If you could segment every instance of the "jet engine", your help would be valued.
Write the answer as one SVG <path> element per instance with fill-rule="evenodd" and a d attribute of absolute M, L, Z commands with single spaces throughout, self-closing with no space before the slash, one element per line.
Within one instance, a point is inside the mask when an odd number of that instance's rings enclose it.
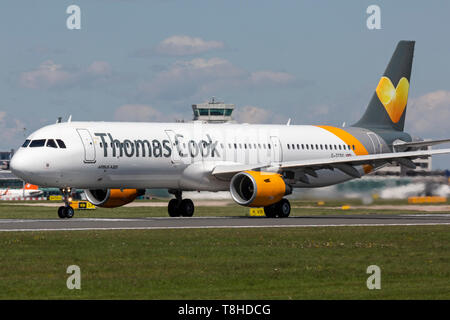
<path fill-rule="evenodd" d="M 94 190 L 84 190 L 88 201 L 96 206 L 108 208 L 113 208 L 125 205 L 135 200 L 139 196 L 143 195 L 146 191 L 142 189 L 96 189 Z"/>
<path fill-rule="evenodd" d="M 292 188 L 286 184 L 281 175 L 277 173 L 250 171 L 243 171 L 245 172 L 240 172 L 233 176 L 230 185 L 230 190 L 233 200 L 239 204 L 244 206 L 255 207 L 265 207 L 277 203 L 286 195 L 292 193 Z"/>

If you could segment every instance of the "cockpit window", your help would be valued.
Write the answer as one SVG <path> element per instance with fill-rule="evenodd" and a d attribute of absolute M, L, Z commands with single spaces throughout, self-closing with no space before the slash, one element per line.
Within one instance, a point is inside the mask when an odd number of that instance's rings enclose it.
<path fill-rule="evenodd" d="M 66 147 L 65 143 L 61 140 L 60 139 L 56 139 L 56 141 L 58 144 L 60 148 L 66 148 Z"/>
<path fill-rule="evenodd" d="M 25 148 L 29 145 L 31 140 L 27 139 L 27 141 L 26 139 L 22 146 L 24 148 Z"/>
<path fill-rule="evenodd" d="M 57 146 L 54 140 L 53 139 L 49 139 L 48 141 L 47 139 L 47 143 L 46 146 L 48 147 L 57 148 Z"/>
<path fill-rule="evenodd" d="M 43 139 L 37 139 L 39 140 L 34 140 L 30 143 L 29 147 L 43 147 L 45 145 L 45 141 L 47 140 Z"/>

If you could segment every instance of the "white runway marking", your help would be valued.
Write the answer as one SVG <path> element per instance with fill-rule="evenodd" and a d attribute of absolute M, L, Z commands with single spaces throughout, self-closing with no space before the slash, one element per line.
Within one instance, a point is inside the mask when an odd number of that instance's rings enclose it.
<path fill-rule="evenodd" d="M 33 232 L 56 231 L 88 231 L 103 230 L 107 231 L 112 230 L 156 230 L 179 229 L 231 229 L 254 228 L 306 228 L 313 227 L 311 228 L 326 227 L 366 227 L 389 226 L 427 226 L 450 225 L 450 223 L 410 223 L 400 224 L 394 223 L 396 224 L 334 224 L 312 225 L 252 225 L 230 226 L 184 226 L 162 227 L 97 227 L 75 228 L 64 228 L 52 229 L 48 228 L 28 229 L 0 229 L 0 232 L 22 232 L 29 231 Z"/>

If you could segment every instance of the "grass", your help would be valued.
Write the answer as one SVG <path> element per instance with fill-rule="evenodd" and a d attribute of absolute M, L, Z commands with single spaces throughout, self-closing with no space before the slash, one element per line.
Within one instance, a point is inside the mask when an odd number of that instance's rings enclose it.
<path fill-rule="evenodd" d="M 390 226 L 383 227 L 283 228 L 159 230 L 22 232 L 0 232 L 0 299 L 450 299 L 450 226 Z M 362 204 L 356 200 L 348 201 L 329 201 L 320 206 L 314 201 L 292 201 L 292 215 L 357 214 L 383 213 L 387 214 L 412 213 L 417 211 L 356 209 L 343 211 L 334 209 L 345 204 L 356 206 Z M 75 217 L 111 217 L 122 218 L 168 216 L 165 207 L 127 207 L 78 211 Z M 16 206 L 9 202 L 0 202 L 0 218 L 56 218 L 56 207 Z M 232 204 L 218 207 L 196 207 L 196 216 L 246 216 L 249 209 Z M 382 290 L 368 290 L 366 269 L 371 264 L 379 265 L 382 275 Z M 81 290 L 67 290 L 67 266 L 76 264 L 81 268 Z M 406 201 L 375 201 L 374 204 L 406 204 Z"/>
<path fill-rule="evenodd" d="M 0 299 L 450 299 L 450 235 L 448 226 L 372 227 L 225 229 L 102 231 L 0 233 Z M 368 290 L 366 286 L 366 268 L 373 263 L 381 268 L 381 290 Z M 81 290 L 67 290 L 66 285 L 66 267 L 74 264 L 81 268 Z"/>
<path fill-rule="evenodd" d="M 313 201 L 291 200 L 291 216 L 320 215 L 372 214 L 407 214 L 421 213 L 420 208 L 412 210 L 376 209 L 358 208 L 356 207 L 364 204 L 359 200 L 356 199 L 352 200 L 331 200 L 327 201 L 322 205 L 318 205 L 317 201 Z M 108 218 L 129 218 L 152 217 L 168 217 L 167 209 L 164 205 L 163 207 L 121 207 L 112 209 L 102 208 L 98 208 L 94 210 L 77 210 L 74 216 L 80 218 L 85 217 Z M 57 207 L 29 206 L 16 205 L 18 202 L 10 201 L 0 201 L 0 219 L 12 219 L 16 218 L 25 219 L 52 219 L 57 218 Z M 249 208 L 240 206 L 236 204 L 232 203 L 214 207 L 196 206 L 195 211 L 195 216 L 245 216 L 249 215 Z M 377 200 L 372 203 L 374 205 L 404 205 L 408 202 L 404 200 Z M 350 205 L 352 210 L 336 210 L 344 205 Z M 28 204 L 35 204 L 38 202 L 29 201 Z M 152 201 L 153 202 L 161 202 L 162 200 Z M 41 201 L 45 204 L 49 201 Z"/>

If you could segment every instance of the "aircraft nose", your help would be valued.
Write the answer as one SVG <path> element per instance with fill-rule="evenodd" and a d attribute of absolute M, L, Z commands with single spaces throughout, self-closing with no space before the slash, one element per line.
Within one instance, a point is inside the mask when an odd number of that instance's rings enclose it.
<path fill-rule="evenodd" d="M 26 176 L 30 175 L 32 170 L 31 169 L 30 165 L 32 161 L 32 160 L 27 157 L 24 153 L 19 151 L 20 152 L 15 153 L 13 157 L 10 162 L 10 168 L 12 173 L 17 176 L 23 179 L 26 179 Z"/>

